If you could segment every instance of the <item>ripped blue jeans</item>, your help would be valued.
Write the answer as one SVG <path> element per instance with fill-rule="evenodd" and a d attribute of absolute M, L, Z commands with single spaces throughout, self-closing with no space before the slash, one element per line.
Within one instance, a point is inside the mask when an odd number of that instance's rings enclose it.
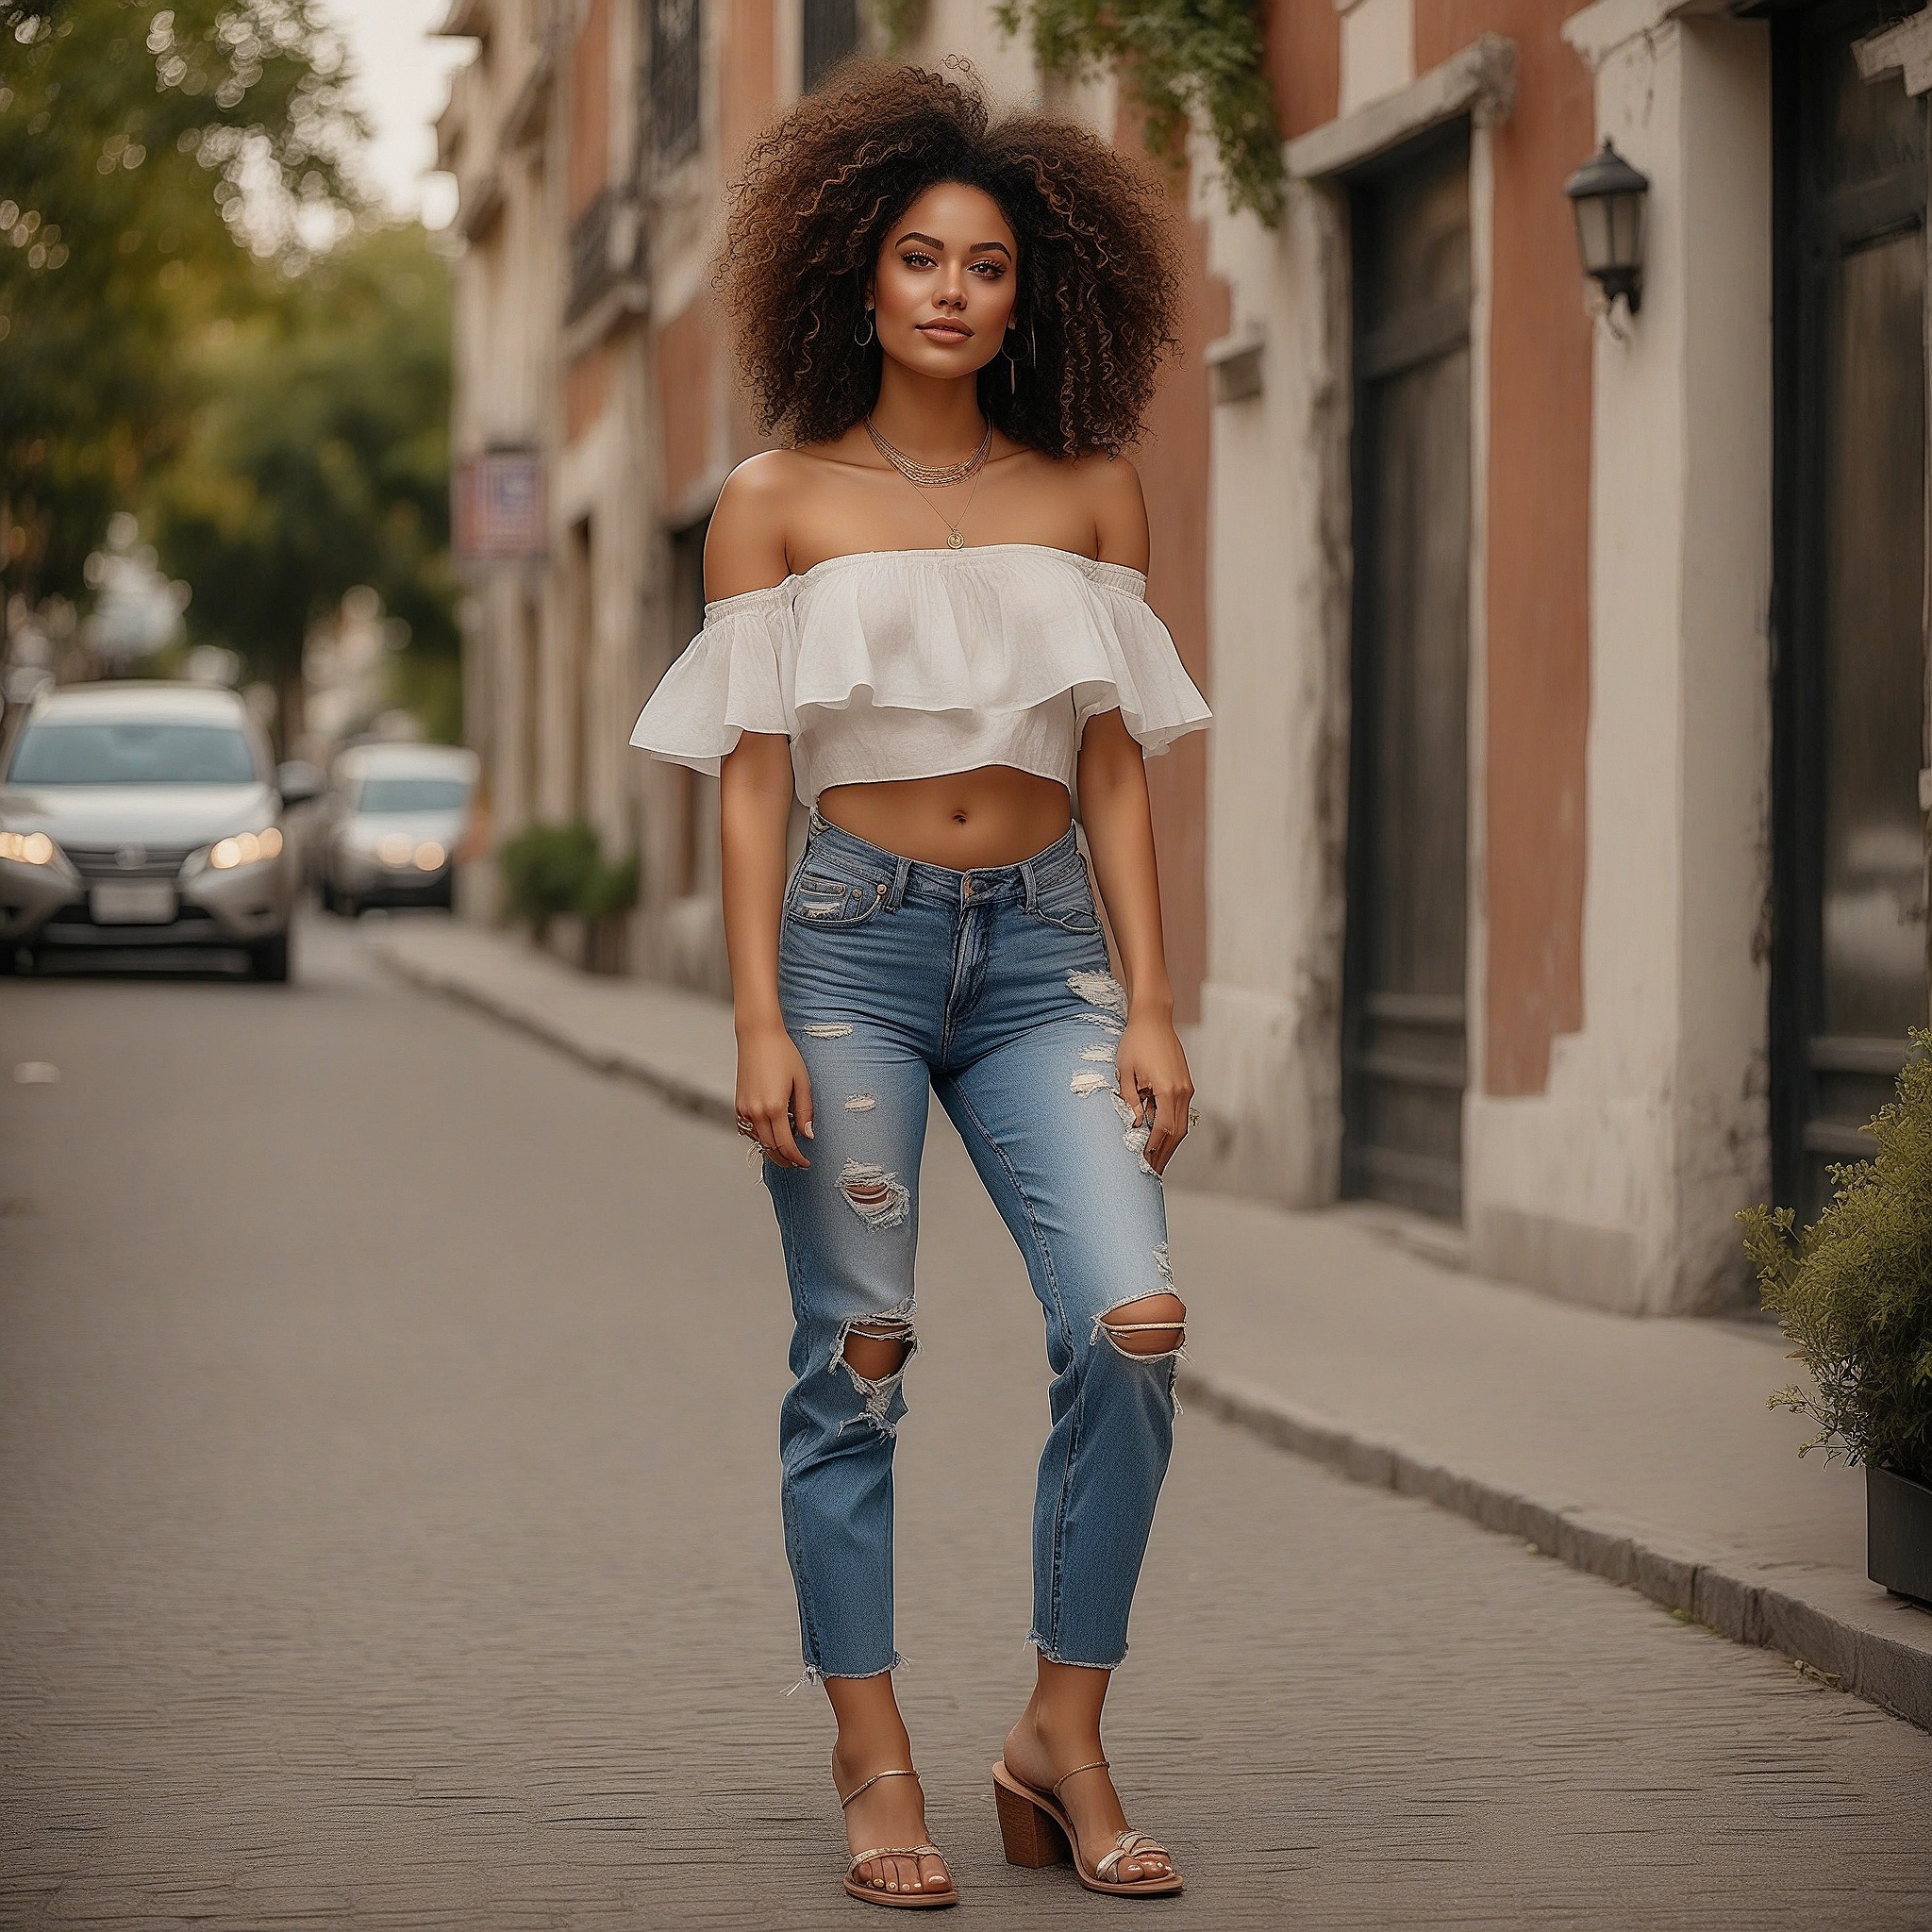
<path fill-rule="evenodd" d="M 1172 1444 L 1176 1354 L 1133 1355 L 1104 1332 L 1102 1317 L 1138 1299 L 1173 1292 L 1161 1182 L 1142 1157 L 1148 1131 L 1118 1099 L 1113 1054 L 1125 1014 L 1073 830 L 1026 862 L 967 872 L 909 861 L 813 816 L 807 850 L 787 887 L 778 956 L 781 1011 L 810 1072 L 816 1138 L 801 1142 L 809 1169 L 763 1163 L 783 1240 L 795 1323 L 789 1361 L 795 1380 L 781 1407 L 782 1506 L 808 1677 L 872 1675 L 893 1668 L 892 1465 L 897 1425 L 905 1413 L 904 1371 L 868 1381 L 845 1363 L 846 1338 L 856 1328 L 914 1346 L 917 1183 L 931 1091 L 937 1092 L 1024 1257 L 1044 1317 L 1052 1423 L 1039 1467 L 1033 1531 L 1034 1609 L 1030 1640 L 1052 1661 L 1112 1668 L 1125 1653 L 1129 1610 Z"/>

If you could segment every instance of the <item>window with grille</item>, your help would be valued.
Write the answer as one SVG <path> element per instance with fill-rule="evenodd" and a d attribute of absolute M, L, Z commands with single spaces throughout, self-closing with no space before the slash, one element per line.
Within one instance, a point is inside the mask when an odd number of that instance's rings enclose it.
<path fill-rule="evenodd" d="M 857 49 L 858 39 L 858 0 L 803 0 L 803 87 L 808 92 L 817 87 L 833 67 Z"/>
<path fill-rule="evenodd" d="M 675 162 L 692 153 L 699 143 L 702 29 L 701 0 L 650 0 L 650 88 L 654 149 L 660 162 Z"/>

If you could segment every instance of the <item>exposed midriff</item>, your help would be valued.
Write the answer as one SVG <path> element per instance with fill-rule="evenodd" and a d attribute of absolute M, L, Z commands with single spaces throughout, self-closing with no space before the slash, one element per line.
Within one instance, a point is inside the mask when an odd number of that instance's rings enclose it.
<path fill-rule="evenodd" d="M 938 776 L 832 786 L 820 792 L 816 808 L 824 819 L 869 842 L 920 862 L 962 870 L 1011 864 L 1038 853 L 1065 832 L 1072 820 L 1070 793 L 1062 783 L 1008 766 L 992 765 Z"/>

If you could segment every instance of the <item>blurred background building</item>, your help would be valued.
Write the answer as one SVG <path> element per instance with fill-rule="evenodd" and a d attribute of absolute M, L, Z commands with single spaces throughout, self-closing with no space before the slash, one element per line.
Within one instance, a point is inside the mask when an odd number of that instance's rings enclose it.
<path fill-rule="evenodd" d="M 1206 1112 L 1195 1176 L 1300 1206 L 1363 1196 L 1482 1271 L 1633 1312 L 1697 1309 L 1742 1293 L 1734 1213 L 1767 1193 L 1814 1209 L 1827 1161 L 1852 1156 L 1926 1013 L 1925 97 L 1932 67 L 1869 6 L 1804 6 L 1749 17 L 1662 0 L 1267 0 L 1264 59 L 1286 145 L 1279 221 L 1230 206 L 1213 143 L 1197 137 L 1185 185 L 1190 321 L 1141 457 L 1156 534 L 1150 593 L 1217 711 L 1216 729 L 1151 765 L 1175 983 Z M 495 835 L 581 817 L 642 865 L 628 968 L 724 992 L 713 783 L 627 750 L 636 709 L 701 621 L 705 521 L 728 469 L 758 445 L 737 397 L 706 274 L 725 179 L 753 131 L 882 28 L 850 0 L 458 0 L 443 31 L 475 41 L 439 130 L 460 191 L 455 371 L 458 540 L 472 586 L 464 641 L 466 734 L 483 758 Z M 899 26 L 905 58 L 968 58 L 996 99 L 1044 101 L 1127 142 L 1140 121 L 1110 80 L 1047 75 L 982 0 L 939 0 Z M 1642 246 L 1605 286 L 1585 279 L 1565 184 L 1607 136 L 1636 171 Z M 472 909 L 491 910 L 493 872 L 479 861 L 466 881 Z"/>

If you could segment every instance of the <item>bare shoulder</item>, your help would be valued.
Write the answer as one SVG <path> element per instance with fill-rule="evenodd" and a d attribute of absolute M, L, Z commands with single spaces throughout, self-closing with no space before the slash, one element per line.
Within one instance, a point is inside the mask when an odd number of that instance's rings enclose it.
<path fill-rule="evenodd" d="M 786 509 L 798 486 L 798 458 L 789 450 L 767 450 L 738 464 L 724 483 L 709 521 L 705 548 L 705 588 L 708 600 L 714 601 L 779 584 L 788 575 Z"/>
<path fill-rule="evenodd" d="M 1133 462 L 1124 456 L 1112 457 L 1097 452 L 1072 459 L 1067 465 L 1093 522 L 1098 559 L 1144 572 L 1148 565 L 1149 537 L 1147 514 L 1141 478 Z"/>

